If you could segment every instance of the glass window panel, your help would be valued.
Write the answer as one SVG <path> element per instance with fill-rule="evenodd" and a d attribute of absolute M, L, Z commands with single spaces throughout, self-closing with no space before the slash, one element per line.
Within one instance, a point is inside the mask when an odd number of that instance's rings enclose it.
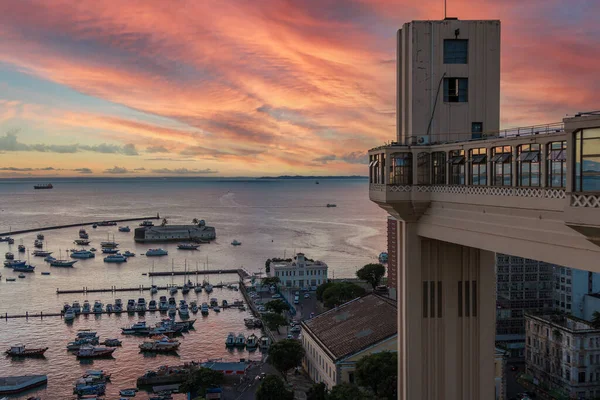
<path fill-rule="evenodd" d="M 468 40 L 464 39 L 444 39 L 444 64 L 466 64 L 468 61 Z"/>
<path fill-rule="evenodd" d="M 475 164 L 485 163 L 486 161 L 486 157 L 488 157 L 484 154 L 479 154 L 481 155 L 474 155 L 472 158 L 472 163 Z"/>
<path fill-rule="evenodd" d="M 595 138 L 593 139 L 587 139 L 583 140 L 583 155 L 600 155 L 600 139 Z"/>
<path fill-rule="evenodd" d="M 600 128 L 591 128 L 589 129 L 585 129 L 583 133 L 584 139 L 593 138 L 600 138 Z"/>

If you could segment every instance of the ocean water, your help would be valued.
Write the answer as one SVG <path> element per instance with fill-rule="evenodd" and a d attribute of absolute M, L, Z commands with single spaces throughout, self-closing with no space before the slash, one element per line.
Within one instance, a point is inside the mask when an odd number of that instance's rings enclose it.
<path fill-rule="evenodd" d="M 135 252 L 138 256 L 121 265 L 103 263 L 100 253 L 95 259 L 81 260 L 72 268 L 51 268 L 42 259 L 27 255 L 37 272 L 15 282 L 6 282 L 5 277 L 18 274 L 7 268 L 0 269 L 0 315 L 59 311 L 65 302 L 101 300 L 104 304 L 120 299 L 152 298 L 149 292 L 131 292 L 57 295 L 56 289 L 119 287 L 134 287 L 151 284 L 153 280 L 144 274 L 151 270 L 161 271 L 209 268 L 244 268 L 250 272 L 263 271 L 266 258 L 289 256 L 301 251 L 311 258 L 322 260 L 329 264 L 329 277 L 353 277 L 357 268 L 376 259 L 378 254 L 386 249 L 386 213 L 368 200 L 368 181 L 363 179 L 320 180 L 318 185 L 312 180 L 212 180 L 188 178 L 131 179 L 52 179 L 53 190 L 33 190 L 33 180 L 0 180 L 0 232 L 6 231 L 99 220 L 152 216 L 158 213 L 172 223 L 190 223 L 193 218 L 203 219 L 216 228 L 217 239 L 195 251 L 178 250 L 175 244 L 135 244 L 132 231 L 139 223 L 129 222 L 132 232 L 122 233 L 115 227 L 86 228 L 94 247 L 100 248 L 99 242 L 111 238 L 120 243 L 119 249 Z M 136 322 L 138 316 L 81 316 L 70 326 L 57 317 L 0 320 L 0 344 L 6 346 L 21 342 L 32 347 L 49 347 L 46 358 L 18 360 L 0 357 L 0 376 L 30 374 L 49 374 L 49 385 L 39 392 L 43 399 L 63 399 L 72 397 L 72 383 L 87 369 L 104 369 L 113 374 L 113 383 L 107 386 L 107 398 L 116 398 L 119 389 L 135 386 L 135 380 L 147 370 L 166 364 L 175 365 L 185 362 L 219 358 L 234 360 L 241 358 L 260 359 L 260 354 L 226 350 L 224 344 L 228 331 L 249 333 L 242 321 L 250 314 L 236 310 L 224 310 L 204 318 L 197 314 L 196 330 L 184 336 L 178 357 L 168 356 L 145 357 L 138 352 L 137 346 L 143 339 L 120 335 L 120 327 Z M 87 328 L 97 330 L 102 338 L 118 337 L 124 340 L 124 346 L 116 351 L 113 360 L 96 360 L 91 364 L 81 364 L 64 348 L 78 330 Z M 72 241 L 78 237 L 78 228 L 44 231 L 47 249 L 66 258 L 68 249 L 76 248 Z M 211 295 L 190 293 L 185 299 L 201 302 L 213 297 L 230 301 L 241 297 L 241 293 L 226 289 L 216 289 Z M 0 243 L 0 256 L 7 251 L 17 252 L 17 245 L 23 243 L 31 253 L 37 232 L 14 236 L 15 244 Z M 148 248 L 159 246 L 169 251 L 169 256 L 148 258 L 142 255 Z M 184 276 L 154 278 L 154 284 L 183 283 Z M 206 276 L 212 283 L 237 281 L 237 275 Z M 144 318 L 150 321 L 160 320 L 160 314 L 146 313 Z M 243 242 L 241 246 L 230 246 L 233 239 Z M 337 203 L 337 208 L 327 208 L 326 203 Z M 49 276 L 40 275 L 42 271 L 52 272 Z M 161 291 L 154 298 L 169 294 Z"/>

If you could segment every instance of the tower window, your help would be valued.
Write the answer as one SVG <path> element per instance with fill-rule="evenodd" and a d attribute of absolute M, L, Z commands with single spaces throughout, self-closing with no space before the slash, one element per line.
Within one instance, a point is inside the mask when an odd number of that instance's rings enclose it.
<path fill-rule="evenodd" d="M 444 64 L 468 64 L 468 39 L 444 39 Z"/>
<path fill-rule="evenodd" d="M 468 102 L 468 78 L 444 78 L 444 102 Z"/>

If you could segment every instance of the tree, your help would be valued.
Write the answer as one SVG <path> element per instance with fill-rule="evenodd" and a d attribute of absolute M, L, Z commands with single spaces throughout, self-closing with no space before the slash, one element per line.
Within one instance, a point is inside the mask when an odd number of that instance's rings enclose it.
<path fill-rule="evenodd" d="M 261 315 L 264 322 L 270 330 L 276 330 L 279 335 L 279 327 L 287 325 L 287 319 L 283 315 L 276 313 L 271 312 Z"/>
<path fill-rule="evenodd" d="M 385 274 L 385 266 L 381 264 L 376 264 L 372 263 L 364 266 L 356 272 L 356 276 L 360 279 L 365 281 L 371 285 L 375 289 L 379 284 L 382 278 Z"/>
<path fill-rule="evenodd" d="M 397 362 L 398 364 L 397 352 L 384 352 L 373 354 L 364 357 L 357 362 L 356 371 L 357 382 L 360 386 L 367 387 L 379 398 L 384 398 L 391 400 L 397 398 Z"/>
<path fill-rule="evenodd" d="M 362 400 L 373 399 L 373 397 L 361 390 L 356 385 L 348 384 L 340 384 L 333 387 L 327 397 L 327 400 Z"/>
<path fill-rule="evenodd" d="M 275 375 L 267 375 L 262 381 L 259 386 L 255 394 L 257 400 L 294 400 L 294 393 L 286 389 L 284 383 L 282 379 Z"/>
<path fill-rule="evenodd" d="M 307 400 L 326 400 L 327 398 L 327 386 L 322 382 L 313 385 L 306 394 L 307 396 Z"/>
<path fill-rule="evenodd" d="M 318 286 L 316 292 L 316 296 L 317 300 L 322 301 L 323 301 L 323 297 L 322 297 L 325 290 L 333 285 L 334 285 L 334 283 L 330 281 L 328 281 Z"/>
<path fill-rule="evenodd" d="M 600 312 L 596 311 L 592 314 L 592 317 L 591 324 L 594 329 L 600 329 Z"/>
<path fill-rule="evenodd" d="M 336 282 L 325 290 L 323 293 L 323 302 L 326 308 L 332 308 L 336 306 L 344 303 L 361 296 L 365 294 L 365 289 L 353 283 L 347 282 Z"/>
<path fill-rule="evenodd" d="M 265 270 L 267 274 L 270 273 L 270 265 L 272 261 L 271 259 L 267 259 L 267 261 L 265 263 Z"/>
<path fill-rule="evenodd" d="M 194 225 L 198 225 L 199 224 L 199 220 L 196 218 L 195 217 L 192 221 L 192 222 Z"/>
<path fill-rule="evenodd" d="M 300 341 L 292 339 L 284 339 L 271 345 L 269 349 L 269 356 L 270 362 L 282 375 L 287 382 L 287 372 L 292 369 L 300 365 L 305 353 L 304 349 L 301 344 Z"/>
<path fill-rule="evenodd" d="M 264 286 L 269 286 L 274 285 L 276 286 L 280 281 L 279 277 L 273 276 L 272 277 L 268 277 L 262 278 L 261 283 Z"/>
<path fill-rule="evenodd" d="M 220 385 L 224 380 L 224 376 L 222 372 L 203 367 L 195 368 L 189 372 L 185 380 L 180 387 L 180 391 L 190 393 L 204 394 L 205 390 L 211 387 Z"/>
<path fill-rule="evenodd" d="M 275 313 L 281 314 L 284 311 L 290 310 L 290 306 L 285 302 L 282 300 L 278 299 L 276 300 L 272 300 L 266 303 L 265 306 L 266 310 L 271 311 Z"/>
<path fill-rule="evenodd" d="M 161 224 L 161 226 L 166 226 L 168 222 L 167 218 L 163 218 Z"/>

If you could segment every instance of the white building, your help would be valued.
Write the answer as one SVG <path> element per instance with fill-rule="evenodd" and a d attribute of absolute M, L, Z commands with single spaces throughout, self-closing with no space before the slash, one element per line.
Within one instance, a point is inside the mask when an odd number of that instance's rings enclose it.
<path fill-rule="evenodd" d="M 528 373 L 533 377 L 533 382 L 547 390 L 555 391 L 570 399 L 588 399 L 600 397 L 600 329 L 593 328 L 589 322 L 564 314 L 538 316 L 526 315 L 526 365 Z"/>
<path fill-rule="evenodd" d="M 317 286 L 327 281 L 327 272 L 328 268 L 327 264 L 321 261 L 315 261 L 306 258 L 303 253 L 299 253 L 290 261 L 275 261 L 271 262 L 272 274 L 280 279 L 281 285 L 286 287 L 299 288 Z"/>

